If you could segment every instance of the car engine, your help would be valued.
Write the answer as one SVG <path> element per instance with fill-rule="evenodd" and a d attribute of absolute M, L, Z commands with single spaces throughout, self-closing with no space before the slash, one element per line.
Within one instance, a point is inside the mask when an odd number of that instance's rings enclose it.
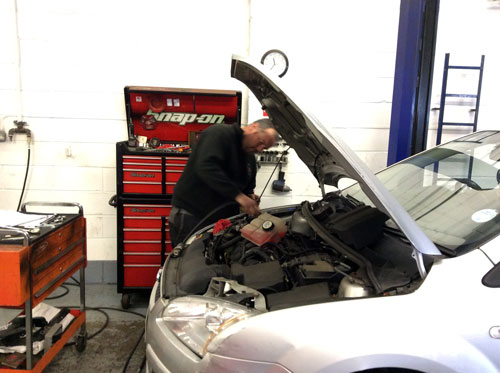
<path fill-rule="evenodd" d="M 405 293 L 413 290 L 420 280 L 416 264 L 411 255 L 413 250 L 407 240 L 395 231 L 389 231 L 385 226 L 388 217 L 375 208 L 363 204 L 352 198 L 335 193 L 327 193 L 324 198 L 311 204 L 307 200 L 300 205 L 273 210 L 254 219 L 247 216 L 236 216 L 222 226 L 217 223 L 180 251 L 172 254 L 167 267 L 167 296 L 173 297 L 191 294 L 205 294 L 212 289 L 211 296 L 219 296 L 252 307 L 255 301 L 255 293 L 265 300 L 265 308 L 270 311 L 285 308 L 344 299 Z"/>

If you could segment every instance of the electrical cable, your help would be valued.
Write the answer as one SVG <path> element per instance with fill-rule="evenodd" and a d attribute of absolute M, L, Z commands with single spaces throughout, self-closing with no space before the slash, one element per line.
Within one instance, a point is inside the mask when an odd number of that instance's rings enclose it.
<path fill-rule="evenodd" d="M 86 310 L 99 312 L 104 315 L 106 319 L 104 323 L 97 331 L 90 335 L 86 339 L 87 341 L 95 337 L 104 331 L 108 325 L 110 321 L 110 316 L 104 310 L 118 311 L 119 312 L 127 313 L 139 316 L 145 319 L 145 315 L 141 313 L 133 311 L 120 309 L 119 308 L 103 306 L 97 307 L 87 307 L 86 305 L 85 310 Z M 122 372 L 125 372 L 143 337 L 145 333 L 145 329 L 143 329 L 139 338 L 132 350 L 127 359 L 124 367 Z M 62 286 L 67 290 L 64 294 L 54 297 L 45 299 L 55 299 L 60 298 L 68 294 L 69 290 L 65 285 L 79 286 L 80 285 L 65 282 Z M 145 355 L 137 372 L 141 372 L 144 366 L 146 359 Z M 75 345 L 76 341 L 65 343 L 64 347 L 69 346 Z M 58 306 L 64 308 L 77 308 L 80 306 Z M 71 277 L 74 281 L 79 282 L 72 277 Z"/>
<path fill-rule="evenodd" d="M 99 312 L 105 315 L 106 319 L 104 325 L 100 327 L 97 331 L 87 337 L 87 341 L 95 337 L 101 333 L 108 326 L 110 319 L 109 315 L 103 310 L 109 310 L 116 311 L 133 314 L 145 318 L 145 315 L 138 312 L 120 309 L 119 308 L 109 307 L 101 306 L 103 307 L 85 307 L 86 310 L 90 310 Z M 127 368 L 141 341 L 145 333 L 145 329 L 143 329 L 140 336 L 138 340 L 134 346 L 126 361 L 125 365 L 122 372 L 125 372 Z M 70 346 L 75 344 L 75 342 L 69 342 L 64 346 Z M 144 363 L 142 361 L 141 366 L 141 370 Z M 75 306 L 71 307 L 72 306 L 66 308 L 76 308 Z M 145 362 L 145 356 L 144 359 Z"/>
<path fill-rule="evenodd" d="M 139 370 L 138 369 L 137 373 L 141 373 L 145 365 L 146 361 L 146 357 L 145 355 L 141 363 Z"/>
<path fill-rule="evenodd" d="M 87 337 L 87 341 L 95 337 L 104 331 L 108 325 L 110 321 L 110 316 L 103 310 L 109 310 L 116 311 L 133 314 L 145 318 L 145 315 L 137 312 L 110 307 L 85 307 L 85 310 L 95 311 L 103 314 L 106 319 L 103 325 L 95 332 Z M 145 333 L 145 329 L 143 329 L 139 337 L 127 359 L 122 372 L 125 372 L 143 337 Z M 138 372 L 142 371 L 143 365 L 144 367 L 146 357 L 144 355 L 140 368 Z M 69 346 L 75 345 L 76 341 L 65 343 L 64 347 Z M 63 306 L 63 308 L 77 308 L 77 306 Z"/>
<path fill-rule="evenodd" d="M 65 292 L 59 295 L 54 296 L 45 298 L 47 300 L 51 300 L 61 298 L 68 294 L 69 292 L 69 288 L 67 287 L 64 284 L 59 286 L 66 290 L 65 291 Z"/>
<path fill-rule="evenodd" d="M 87 310 L 94 311 L 102 313 L 105 317 L 106 319 L 103 325 L 95 332 L 87 337 L 87 341 L 95 337 L 101 333 L 108 326 L 110 319 L 109 315 L 105 312 L 97 308 L 85 307 L 86 312 Z M 75 345 L 76 342 L 72 341 L 74 342 L 69 342 L 64 345 L 64 347 L 68 346 Z M 65 308 L 78 308 L 75 306 L 70 306 L 68 307 L 62 307 Z"/>
<path fill-rule="evenodd" d="M 139 338 L 128 357 L 123 369 L 123 373 L 124 371 L 125 373 L 129 363 L 141 341 L 145 333 L 145 329 L 143 329 Z M 142 314 L 138 312 L 111 307 L 98 307 L 98 309 L 103 310 L 109 310 L 122 312 L 137 315 L 145 319 L 145 315 Z M 144 363 L 141 363 L 141 371 L 142 369 L 142 364 Z M 144 362 L 145 360 L 145 355 L 144 357 Z"/>
<path fill-rule="evenodd" d="M 17 211 L 20 211 L 20 209 L 22 201 L 28 175 L 29 168 L 30 162 L 30 156 L 31 150 L 29 144 L 28 146 L 28 150 L 27 163 L 25 176 L 23 185 L 19 201 L 17 209 Z"/>
<path fill-rule="evenodd" d="M 100 306 L 101 307 L 96 307 L 96 308 L 104 310 L 109 310 L 116 311 L 120 312 L 133 314 L 141 317 L 145 319 L 146 316 L 138 312 L 116 308 L 112 307 Z"/>
<path fill-rule="evenodd" d="M 145 329 L 144 329 L 141 334 L 137 341 L 132 350 L 132 351 L 131 355 L 130 353 L 125 364 L 123 368 L 122 372 L 125 373 L 128 366 L 137 348 L 142 340 L 145 333 Z M 142 367 L 142 363 L 141 361 L 141 365 Z"/>

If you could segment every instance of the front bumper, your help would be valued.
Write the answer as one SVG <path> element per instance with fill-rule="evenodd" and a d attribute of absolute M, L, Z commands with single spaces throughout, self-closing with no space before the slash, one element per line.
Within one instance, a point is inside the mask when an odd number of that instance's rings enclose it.
<path fill-rule="evenodd" d="M 164 309 L 168 304 L 168 299 L 159 298 L 154 300 L 159 281 L 156 283 L 152 291 L 152 297 L 146 319 L 146 349 L 147 373 L 154 372 L 158 373 L 169 372 L 232 372 L 238 371 L 243 372 L 266 372 L 266 371 L 279 373 L 291 372 L 278 364 L 255 361 L 228 357 L 207 353 L 202 359 L 194 353 L 178 339 L 162 321 L 162 314 Z"/>
<path fill-rule="evenodd" d="M 164 309 L 169 301 L 160 297 L 148 312 L 146 324 L 146 355 L 149 367 L 150 365 L 154 372 L 194 372 L 204 370 L 203 365 L 203 361 L 179 340 L 166 326 L 162 321 L 161 317 Z"/>

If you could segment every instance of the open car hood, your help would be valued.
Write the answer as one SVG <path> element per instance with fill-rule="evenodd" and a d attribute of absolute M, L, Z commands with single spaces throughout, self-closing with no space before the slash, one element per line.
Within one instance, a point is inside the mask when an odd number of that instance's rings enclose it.
<path fill-rule="evenodd" d="M 381 211 L 388 215 L 407 237 L 417 251 L 423 254 L 432 255 L 442 255 L 431 240 L 426 236 L 407 212 L 387 190 L 371 171 L 343 141 L 325 128 L 314 116 L 301 110 L 286 93 L 282 91 L 278 84 L 263 71 L 264 67 L 251 62 L 243 57 L 232 55 L 231 76 L 243 82 L 253 93 L 269 116 L 280 135 L 294 150 L 311 171 L 321 185 L 337 185 L 339 180 L 344 177 L 348 177 L 358 181 L 363 191 L 377 207 Z"/>

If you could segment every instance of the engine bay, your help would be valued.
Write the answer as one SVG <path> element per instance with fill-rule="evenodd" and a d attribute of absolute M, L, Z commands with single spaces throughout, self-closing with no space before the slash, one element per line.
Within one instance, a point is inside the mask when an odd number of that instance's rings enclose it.
<path fill-rule="evenodd" d="M 261 308 L 270 311 L 303 305 L 353 298 L 411 293 L 421 282 L 417 266 L 412 256 L 412 247 L 403 237 L 385 228 L 387 216 L 375 208 L 363 204 L 352 198 L 333 192 L 325 195 L 323 199 L 312 203 L 305 201 L 299 205 L 271 210 L 254 219 L 245 215 L 236 217 L 207 229 L 193 241 L 177 253 L 172 254 L 167 263 L 164 287 L 168 298 L 193 294 L 208 294 L 257 308 L 256 298 L 263 299 Z"/>

